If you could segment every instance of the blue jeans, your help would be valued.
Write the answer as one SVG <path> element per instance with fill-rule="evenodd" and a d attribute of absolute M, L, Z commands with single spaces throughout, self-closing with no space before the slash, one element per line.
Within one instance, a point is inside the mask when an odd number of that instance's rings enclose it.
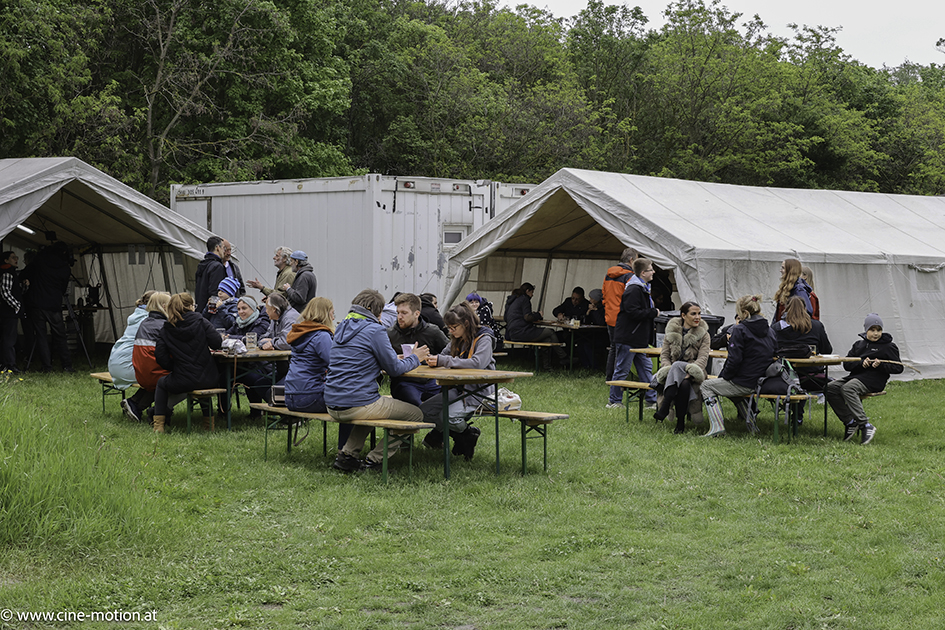
<path fill-rule="evenodd" d="M 399 378 L 392 378 L 390 385 L 391 394 L 393 398 L 404 401 L 419 407 L 423 401 L 441 392 L 441 387 L 432 379 L 421 382 L 417 382 Z"/>
<path fill-rule="evenodd" d="M 652 381 L 652 361 L 646 354 L 630 352 L 631 346 L 617 343 L 612 345 L 615 349 L 615 362 L 612 380 L 625 380 L 630 373 L 631 366 L 635 367 L 639 381 L 648 383 Z M 622 403 L 623 388 L 611 386 L 609 396 L 609 403 Z M 658 396 L 654 390 L 650 390 L 645 393 L 645 399 L 648 404 L 655 404 Z"/>

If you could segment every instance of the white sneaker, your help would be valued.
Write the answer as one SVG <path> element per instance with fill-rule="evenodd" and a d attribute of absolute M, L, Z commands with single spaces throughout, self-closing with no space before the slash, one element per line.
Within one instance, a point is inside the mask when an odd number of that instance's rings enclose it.
<path fill-rule="evenodd" d="M 607 409 L 613 409 L 622 408 L 625 406 L 621 403 L 614 403 L 610 402 L 604 407 Z"/>

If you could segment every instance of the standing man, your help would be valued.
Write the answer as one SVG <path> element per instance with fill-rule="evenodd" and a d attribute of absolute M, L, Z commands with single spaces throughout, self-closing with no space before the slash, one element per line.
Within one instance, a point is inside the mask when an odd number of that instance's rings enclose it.
<path fill-rule="evenodd" d="M 15 373 L 20 372 L 16 366 L 15 346 L 18 333 L 18 316 L 22 307 L 23 286 L 20 281 L 17 269 L 18 257 L 13 251 L 2 252 L 2 261 L 0 261 L 0 371 L 9 370 Z"/>
<path fill-rule="evenodd" d="M 623 250 L 619 263 L 609 268 L 605 277 L 602 289 L 606 323 L 610 342 L 610 348 L 608 352 L 606 367 L 606 380 L 613 380 L 615 356 L 614 331 L 623 295 L 627 282 L 633 274 L 633 262 L 638 258 L 639 254 L 635 249 L 627 247 Z"/>
<path fill-rule="evenodd" d="M 208 250 L 204 258 L 198 265 L 196 273 L 195 300 L 196 309 L 200 311 L 207 305 L 211 297 L 216 298 L 217 289 L 221 281 L 227 277 L 227 271 L 224 265 L 224 257 L 229 244 L 219 236 L 211 236 L 206 243 Z"/>
<path fill-rule="evenodd" d="M 297 311 L 301 312 L 312 298 L 317 296 L 316 292 L 317 282 L 312 266 L 308 262 L 307 255 L 304 251 L 296 250 L 290 256 L 290 263 L 295 276 L 293 283 L 283 283 L 281 287 L 292 305 Z"/>
<path fill-rule="evenodd" d="M 399 355 L 403 352 L 402 346 L 406 344 L 414 344 L 418 347 L 427 346 L 431 355 L 438 355 L 448 343 L 446 335 L 436 326 L 421 319 L 421 300 L 417 295 L 410 293 L 399 293 L 394 300 L 396 307 L 396 321 L 388 330 L 388 335 L 395 352 Z M 393 398 L 404 401 L 419 407 L 422 401 L 440 392 L 440 386 L 432 379 L 421 379 L 402 377 L 392 377 L 390 387 Z"/>
<path fill-rule="evenodd" d="M 616 347 L 614 372 L 613 376 L 615 380 L 625 379 L 630 372 L 631 364 L 635 367 L 639 381 L 648 383 L 652 381 L 652 360 L 643 353 L 629 352 L 634 348 L 645 348 L 649 346 L 654 330 L 654 319 L 661 313 L 654 306 L 650 291 L 650 286 L 654 273 L 652 262 L 645 258 L 637 258 L 633 265 L 634 274 L 628 281 L 623 296 L 614 332 L 614 343 Z M 623 390 L 619 387 L 611 386 L 607 408 L 622 407 Z M 651 389 L 645 392 L 645 398 L 648 408 L 656 410 L 656 391 Z"/>
<path fill-rule="evenodd" d="M 258 279 L 251 280 L 246 282 L 247 285 L 260 291 L 267 297 L 273 293 L 285 296 L 285 292 L 280 287 L 287 284 L 291 286 L 295 279 L 296 275 L 290 264 L 291 248 L 285 246 L 281 246 L 275 250 L 273 258 L 273 264 L 278 270 L 274 288 L 265 287 Z"/>
<path fill-rule="evenodd" d="M 73 371 L 62 312 L 63 300 L 71 274 L 71 268 L 74 262 L 65 243 L 57 241 L 39 251 L 32 262 L 24 270 L 24 276 L 28 279 L 30 288 L 28 296 L 27 317 L 34 330 L 34 344 L 44 371 L 51 372 L 53 368 L 50 346 L 46 331 L 48 325 L 52 341 L 52 349 L 59 357 L 63 371 L 69 372 Z"/>

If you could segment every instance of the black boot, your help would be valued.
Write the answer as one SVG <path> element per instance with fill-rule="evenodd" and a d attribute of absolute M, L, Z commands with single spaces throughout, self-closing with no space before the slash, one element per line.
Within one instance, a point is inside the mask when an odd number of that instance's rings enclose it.
<path fill-rule="evenodd" d="M 452 454 L 457 456 L 462 455 L 469 462 L 473 457 L 474 451 L 481 433 L 480 429 L 471 425 L 467 425 L 467 427 L 462 433 L 454 434 L 454 444 L 452 450 Z"/>
<path fill-rule="evenodd" d="M 676 396 L 678 386 L 672 385 L 665 388 L 663 394 L 662 404 L 658 410 L 654 414 L 654 420 L 661 422 L 668 416 L 670 408 Z"/>
<path fill-rule="evenodd" d="M 422 442 L 422 445 L 431 449 L 443 449 L 443 433 L 438 429 L 433 429 L 427 433 Z"/>

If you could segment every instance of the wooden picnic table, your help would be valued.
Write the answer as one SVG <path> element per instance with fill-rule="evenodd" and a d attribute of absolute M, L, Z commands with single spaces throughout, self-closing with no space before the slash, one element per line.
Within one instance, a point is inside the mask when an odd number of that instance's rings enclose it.
<path fill-rule="evenodd" d="M 575 344 L 575 332 L 581 330 L 607 330 L 606 326 L 578 324 L 573 324 L 568 320 L 561 321 L 557 320 L 552 320 L 544 321 L 533 322 L 537 326 L 553 328 L 558 328 L 570 331 L 568 347 L 569 349 L 569 370 L 573 370 L 573 355 Z"/>
<path fill-rule="evenodd" d="M 241 375 L 247 373 L 253 363 L 276 361 L 289 361 L 292 352 L 288 350 L 255 350 L 233 355 L 221 350 L 211 351 L 214 357 L 224 370 L 226 375 L 227 417 L 227 429 L 231 430 L 232 426 L 231 415 L 231 407 L 232 391 L 234 384 Z M 276 384 L 276 370 L 273 370 L 271 377 L 272 385 Z M 241 362 L 243 366 L 243 373 L 239 372 Z"/>
<path fill-rule="evenodd" d="M 423 378 L 435 380 L 441 387 L 442 411 L 441 418 L 443 437 L 444 461 L 444 475 L 447 480 L 450 476 L 449 406 L 450 402 L 449 393 L 449 388 L 465 385 L 480 385 L 480 390 L 488 385 L 513 382 L 516 378 L 531 377 L 534 373 L 499 370 L 465 369 L 455 369 L 422 365 L 403 374 L 402 377 Z M 493 405 L 497 434 L 499 422 L 498 397 L 498 387 L 494 393 Z M 496 438 L 496 469 L 498 474 L 499 466 L 499 442 Z"/>

